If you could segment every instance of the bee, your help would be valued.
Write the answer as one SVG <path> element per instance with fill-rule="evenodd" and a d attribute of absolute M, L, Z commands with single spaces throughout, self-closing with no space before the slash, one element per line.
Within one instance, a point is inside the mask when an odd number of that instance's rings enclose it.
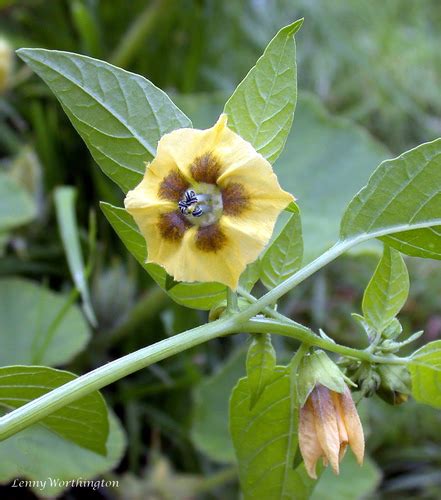
<path fill-rule="evenodd" d="M 195 217 L 199 217 L 203 215 L 203 211 L 198 204 L 198 198 L 196 194 L 193 190 L 189 190 L 185 192 L 184 199 L 178 202 L 179 208 L 182 214 L 187 215 L 191 215 Z"/>

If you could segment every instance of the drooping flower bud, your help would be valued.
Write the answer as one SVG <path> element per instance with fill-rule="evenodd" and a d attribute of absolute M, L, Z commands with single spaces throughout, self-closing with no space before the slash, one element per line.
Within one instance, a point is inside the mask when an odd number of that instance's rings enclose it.
<path fill-rule="evenodd" d="M 299 424 L 299 446 L 307 472 L 311 478 L 317 479 L 316 466 L 318 460 L 322 457 L 325 467 L 330 463 L 335 473 L 339 474 L 339 464 L 345 453 L 348 443 L 351 448 L 359 464 L 363 462 L 365 444 L 362 426 L 354 403 L 347 385 L 340 394 L 320 384 L 313 389 L 305 403 L 300 409 Z"/>

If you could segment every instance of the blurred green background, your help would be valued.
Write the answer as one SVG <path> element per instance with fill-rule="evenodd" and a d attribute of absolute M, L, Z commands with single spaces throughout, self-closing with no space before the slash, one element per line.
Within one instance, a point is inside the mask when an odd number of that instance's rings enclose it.
<path fill-rule="evenodd" d="M 22 47 L 40 47 L 83 53 L 143 75 L 172 96 L 198 127 L 210 126 L 222 109 L 222 105 L 280 27 L 302 16 L 306 21 L 296 37 L 300 97 L 292 131 L 284 153 L 274 166 L 284 186 L 298 197 L 303 216 L 307 259 L 313 258 L 335 240 L 341 211 L 380 161 L 441 135 L 441 3 L 437 0 L 239 0 L 227 2 L 212 0 L 20 0 L 0 0 L 0 145 L 0 365 L 45 363 L 81 374 L 129 352 L 204 322 L 207 314 L 175 305 L 133 261 L 100 212 L 99 199 L 122 206 L 123 194 L 100 171 L 49 89 L 7 50 Z M 68 464 L 74 450 L 54 441 L 52 460 L 40 464 L 47 475 L 68 474 L 119 479 L 119 489 L 53 491 L 64 498 L 181 499 L 225 499 L 238 497 L 234 460 L 227 433 L 228 393 L 243 371 L 247 337 L 239 336 L 201 346 L 126 378 L 102 391 L 115 414 L 109 456 L 104 460 L 89 452 L 76 455 L 80 468 Z M 331 498 L 437 499 L 441 498 L 441 417 L 438 411 L 411 403 L 393 408 L 374 398 L 362 404 L 370 458 L 361 470 L 347 460 L 339 482 L 327 472 L 313 498 Z M 360 310 L 360 298 L 378 259 L 377 247 L 373 246 L 343 258 L 299 287 L 280 305 L 283 312 L 349 345 L 363 346 L 364 338 L 349 313 Z M 408 258 L 412 292 L 402 316 L 406 334 L 424 328 L 422 343 L 441 338 L 441 266 L 436 262 Z M 91 254 L 89 279 L 91 300 L 97 324 L 77 296 L 60 233 L 63 216 L 56 216 L 55 188 L 68 185 L 76 189 L 75 213 L 84 256 Z M 31 464 L 23 465 L 19 438 L 0 443 L 0 483 L 8 483 L 13 472 L 30 478 L 35 472 Z M 288 360 L 296 345 L 279 337 L 274 339 L 280 361 Z M 38 491 L 13 490 L 6 485 L 0 488 L 1 498 L 34 498 Z M 39 334 L 50 340 L 45 349 L 36 349 Z M 38 442 L 29 437 L 29 451 L 38 454 Z"/>

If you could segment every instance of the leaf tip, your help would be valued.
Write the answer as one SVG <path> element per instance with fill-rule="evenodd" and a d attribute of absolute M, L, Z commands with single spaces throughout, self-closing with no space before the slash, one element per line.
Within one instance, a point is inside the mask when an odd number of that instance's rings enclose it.
<path fill-rule="evenodd" d="M 288 36 L 292 36 L 294 35 L 299 31 L 303 24 L 304 20 L 304 18 L 302 17 L 286 27 Z"/>

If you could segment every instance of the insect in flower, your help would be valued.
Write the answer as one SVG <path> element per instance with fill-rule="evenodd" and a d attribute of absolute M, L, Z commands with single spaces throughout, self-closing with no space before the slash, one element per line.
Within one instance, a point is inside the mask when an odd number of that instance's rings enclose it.
<path fill-rule="evenodd" d="M 282 190 L 270 164 L 246 141 L 227 127 L 227 117 L 224 113 L 212 128 L 203 130 L 185 128 L 176 130 L 162 137 L 158 144 L 156 157 L 147 167 L 142 182 L 126 195 L 125 207 L 135 220 L 146 241 L 148 254 L 147 262 L 161 265 L 177 281 L 213 281 L 222 283 L 233 289 L 237 288 L 240 275 L 248 264 L 255 261 L 270 239 L 278 215 L 294 199 L 292 195 Z"/>
<path fill-rule="evenodd" d="M 198 203 L 204 199 L 200 194 L 199 198 L 193 190 L 187 190 L 184 195 L 184 199 L 179 201 L 178 204 L 180 210 L 183 215 L 187 215 L 191 214 L 194 217 L 198 217 L 202 216 L 203 212 L 202 207 Z"/>

